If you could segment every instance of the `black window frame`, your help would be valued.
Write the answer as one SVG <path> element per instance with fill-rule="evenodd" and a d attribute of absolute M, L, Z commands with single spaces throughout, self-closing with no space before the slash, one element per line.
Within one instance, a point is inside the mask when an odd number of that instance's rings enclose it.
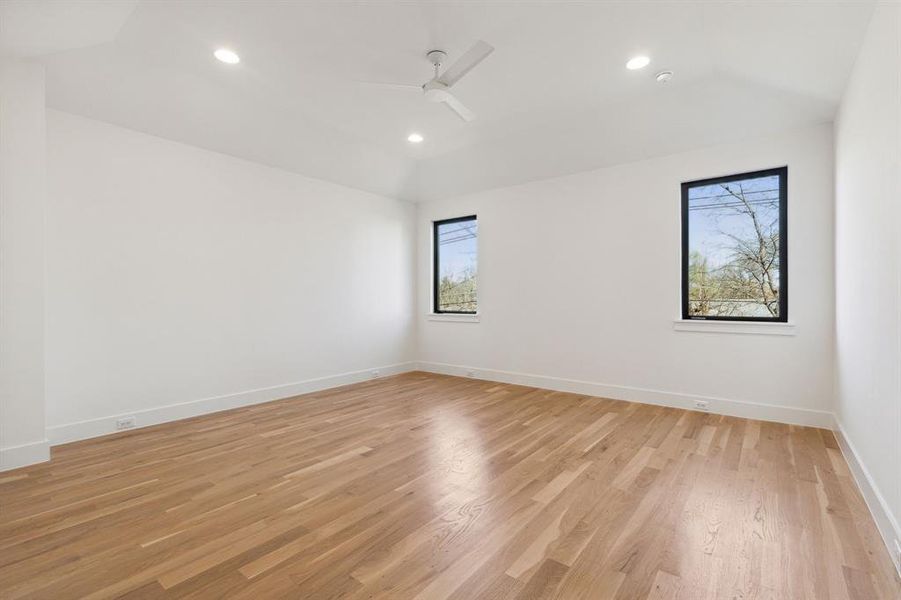
<path fill-rule="evenodd" d="M 438 230 L 441 225 L 450 224 L 467 221 L 475 221 L 477 224 L 477 215 L 470 215 L 466 216 L 433 221 L 432 236 L 432 293 L 433 297 L 432 302 L 432 308 L 433 314 L 450 314 L 473 315 L 478 314 L 478 308 L 474 311 L 464 311 L 442 310 L 439 307 L 439 249 Z M 476 300 L 478 307 L 478 296 Z"/>
<path fill-rule="evenodd" d="M 788 319 L 788 214 L 787 210 L 788 200 L 788 166 L 774 168 L 686 182 L 681 183 L 682 273 L 682 320 L 698 321 L 757 322 L 786 323 Z M 691 188 L 730 182 L 739 180 L 766 177 L 775 175 L 779 177 L 780 204 L 779 209 L 779 315 L 775 317 L 742 317 L 689 315 L 689 212 L 688 208 L 689 192 Z"/>

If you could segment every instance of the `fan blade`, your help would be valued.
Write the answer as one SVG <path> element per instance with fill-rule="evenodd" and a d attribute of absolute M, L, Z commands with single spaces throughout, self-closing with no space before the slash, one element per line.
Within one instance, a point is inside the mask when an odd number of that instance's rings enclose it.
<path fill-rule="evenodd" d="M 418 91 L 422 91 L 422 86 L 413 84 L 390 82 L 361 81 L 354 82 L 360 85 L 404 89 L 414 89 Z"/>
<path fill-rule="evenodd" d="M 449 87 L 452 86 L 495 50 L 493 47 L 485 42 L 480 40 L 469 50 L 439 76 L 437 80 Z"/>
<path fill-rule="evenodd" d="M 475 120 L 475 114 L 463 104 L 456 97 L 449 93 L 446 93 L 442 101 L 456 114 L 464 121 L 469 122 Z"/>

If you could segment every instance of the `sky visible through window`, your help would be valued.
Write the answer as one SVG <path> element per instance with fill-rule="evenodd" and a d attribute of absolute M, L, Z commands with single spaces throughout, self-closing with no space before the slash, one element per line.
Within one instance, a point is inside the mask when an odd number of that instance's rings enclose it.
<path fill-rule="evenodd" d="M 437 226 L 438 278 L 438 310 L 448 312 L 476 312 L 477 306 L 476 285 L 477 263 L 477 239 L 478 225 L 475 219 L 439 224 Z"/>
<path fill-rule="evenodd" d="M 780 233 L 780 184 L 778 174 L 760 177 L 693 187 L 688 192 L 689 250 L 689 314 L 695 316 L 753 317 L 778 318 L 780 275 L 779 237 Z"/>

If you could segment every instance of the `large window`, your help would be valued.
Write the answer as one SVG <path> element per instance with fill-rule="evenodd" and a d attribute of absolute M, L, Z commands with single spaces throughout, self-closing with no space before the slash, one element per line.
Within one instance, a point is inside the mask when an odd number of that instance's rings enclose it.
<path fill-rule="evenodd" d="M 435 313 L 454 313 L 473 314 L 477 312 L 477 221 L 475 215 L 459 218 L 437 221 L 433 225 L 433 309 Z"/>
<path fill-rule="evenodd" d="M 682 184 L 682 319 L 700 319 L 746 321 L 787 321 L 787 167 L 691 182 Z"/>

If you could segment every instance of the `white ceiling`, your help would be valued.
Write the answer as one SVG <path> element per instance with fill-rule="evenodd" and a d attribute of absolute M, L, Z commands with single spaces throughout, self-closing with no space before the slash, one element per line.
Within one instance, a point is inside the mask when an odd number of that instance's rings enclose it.
<path fill-rule="evenodd" d="M 3 53 L 36 56 L 46 65 L 49 106 L 382 194 L 411 198 L 432 198 L 646 157 L 832 119 L 873 8 L 872 1 L 712 2 L 433 2 L 189 1 L 147 0 L 136 2 L 4 0 Z M 451 62 L 480 38 L 497 50 L 457 85 L 455 92 L 479 117 L 465 124 L 443 106 L 428 103 L 415 91 L 360 85 L 359 80 L 422 83 L 432 74 L 424 52 L 434 48 L 447 50 Z M 216 62 L 211 52 L 224 45 L 240 53 L 242 64 L 232 67 Z M 626 71 L 625 60 L 640 52 L 651 56 L 652 64 L 642 71 Z M 676 72 L 670 84 L 655 84 L 653 74 L 665 68 Z M 427 138 L 418 147 L 407 144 L 406 135 L 415 129 Z"/>
<path fill-rule="evenodd" d="M 0 0 L 0 56 L 33 57 L 76 48 L 80 48 L 113 41 L 123 25 L 136 6 L 139 0 L 118 0 L 111 2 L 100 0 L 53 1 L 49 0 Z"/>

